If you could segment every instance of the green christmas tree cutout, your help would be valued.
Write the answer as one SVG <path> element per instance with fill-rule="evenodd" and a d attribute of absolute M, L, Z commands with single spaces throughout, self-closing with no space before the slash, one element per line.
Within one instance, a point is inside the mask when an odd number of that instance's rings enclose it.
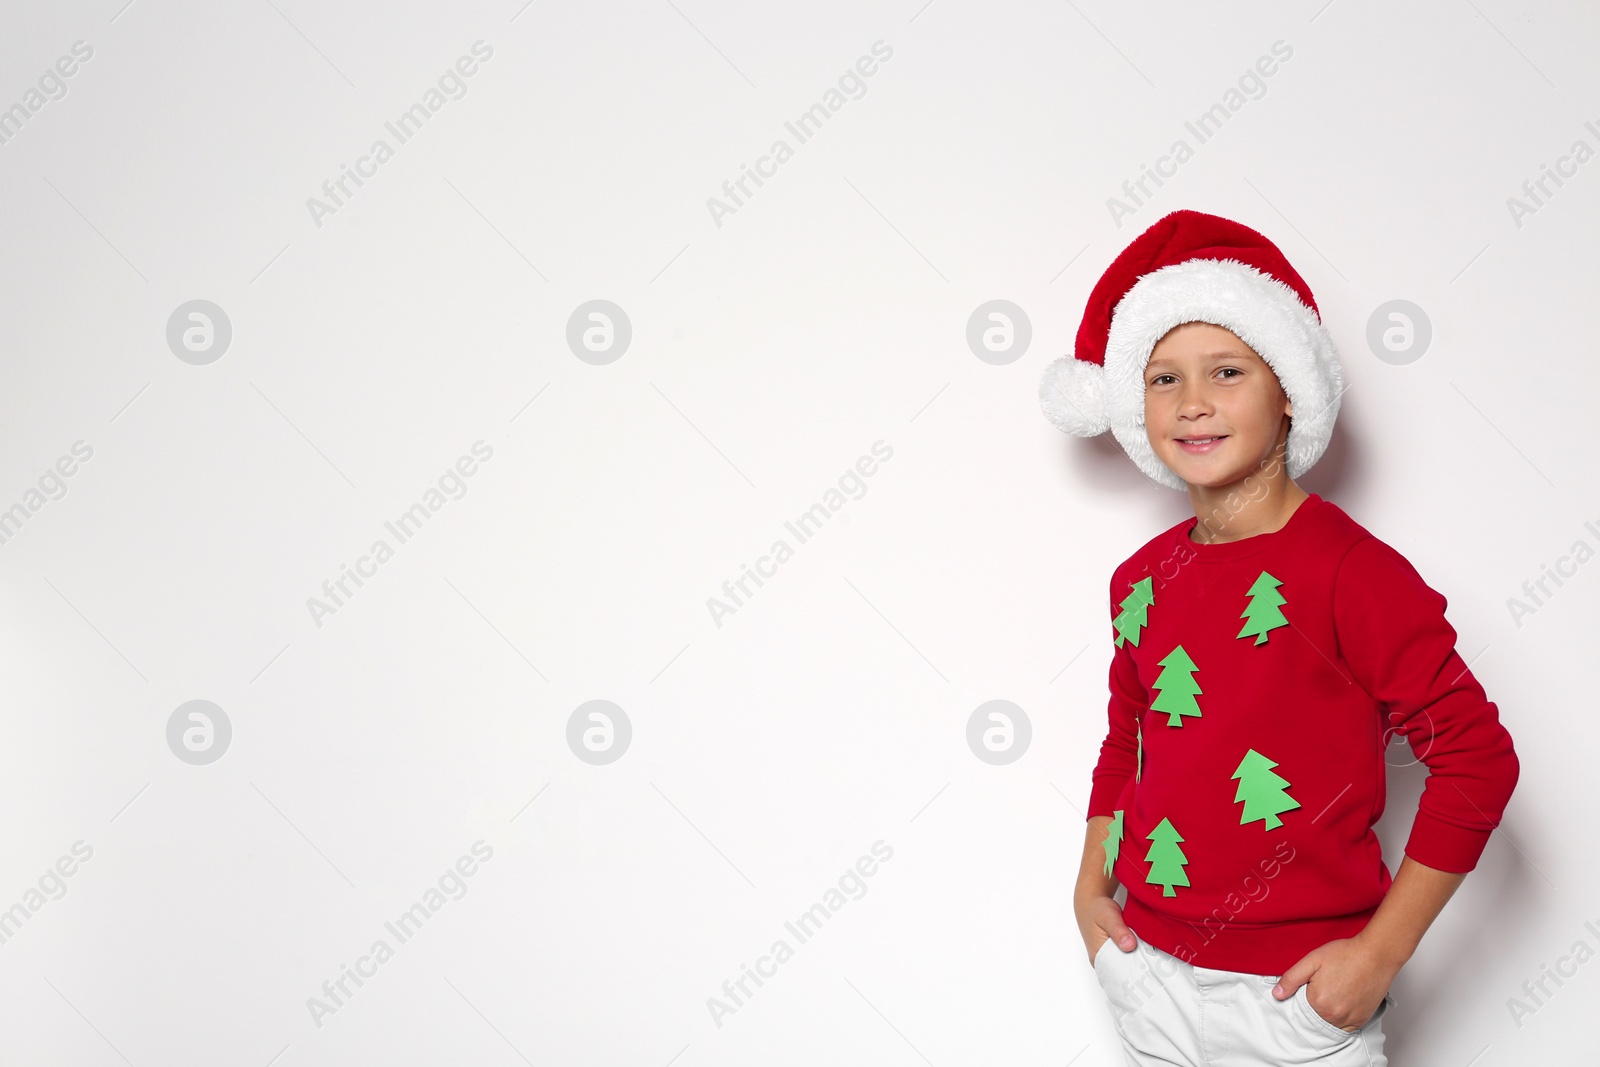
<path fill-rule="evenodd" d="M 1270 630 L 1288 625 L 1288 621 L 1279 609 L 1287 601 L 1277 590 L 1283 583 L 1264 570 L 1250 588 L 1247 595 L 1251 598 L 1241 617 L 1247 620 L 1237 638 L 1252 636 L 1256 637 L 1254 644 L 1258 646 L 1267 642 Z"/>
<path fill-rule="evenodd" d="M 1108 826 L 1108 835 L 1102 844 L 1105 852 L 1104 874 L 1108 876 L 1112 874 L 1114 864 L 1119 855 L 1120 845 L 1123 835 L 1123 823 L 1124 811 L 1119 809 L 1114 812 L 1113 820 Z"/>
<path fill-rule="evenodd" d="M 1178 846 L 1182 839 L 1168 818 L 1164 818 L 1146 837 L 1153 842 L 1144 859 L 1152 864 L 1145 881 L 1163 886 L 1163 896 L 1177 896 L 1175 886 L 1189 887 L 1190 883 L 1183 868 L 1190 862 Z"/>
<path fill-rule="evenodd" d="M 1184 716 L 1200 716 L 1202 712 L 1195 698 L 1202 690 L 1193 676 L 1198 668 L 1180 644 L 1164 658 L 1157 662 L 1164 668 L 1152 685 L 1161 691 L 1151 706 L 1151 710 L 1169 714 L 1168 725 L 1182 727 Z"/>
<path fill-rule="evenodd" d="M 1125 640 L 1130 641 L 1137 648 L 1142 628 L 1148 625 L 1148 609 L 1153 603 L 1153 581 L 1149 576 L 1133 584 L 1131 594 L 1120 603 L 1121 610 L 1112 623 L 1118 632 L 1114 642 L 1117 648 L 1122 648 Z"/>
<path fill-rule="evenodd" d="M 1235 802 L 1244 801 L 1244 806 L 1240 821 L 1242 825 L 1254 820 L 1264 820 L 1266 831 L 1284 824 L 1277 816 L 1281 813 L 1301 807 L 1300 803 L 1288 796 L 1285 790 L 1291 783 L 1272 770 L 1278 764 L 1253 749 L 1248 749 L 1241 763 L 1231 777 L 1239 781 Z"/>
<path fill-rule="evenodd" d="M 1137 748 L 1136 783 L 1142 781 L 1142 722 L 1136 722 L 1137 740 Z"/>

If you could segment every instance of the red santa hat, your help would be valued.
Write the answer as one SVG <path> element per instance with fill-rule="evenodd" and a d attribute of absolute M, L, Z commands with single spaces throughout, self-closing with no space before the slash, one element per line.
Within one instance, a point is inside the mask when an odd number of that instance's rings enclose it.
<path fill-rule="evenodd" d="M 1187 484 L 1158 458 L 1149 444 L 1144 421 L 1144 369 L 1157 342 L 1175 326 L 1198 320 L 1227 328 L 1252 348 L 1274 371 L 1294 408 L 1286 449 L 1288 475 L 1296 479 L 1320 458 L 1329 441 L 1344 386 L 1337 351 L 1307 284 L 1273 243 L 1257 231 L 1223 217 L 1180 209 L 1156 221 L 1117 256 L 1091 291 L 1076 338 L 1074 355 L 1057 358 L 1046 367 L 1039 393 L 1044 413 L 1060 430 L 1079 436 L 1097 436 L 1108 429 L 1144 474 L 1163 485 L 1182 490 Z"/>

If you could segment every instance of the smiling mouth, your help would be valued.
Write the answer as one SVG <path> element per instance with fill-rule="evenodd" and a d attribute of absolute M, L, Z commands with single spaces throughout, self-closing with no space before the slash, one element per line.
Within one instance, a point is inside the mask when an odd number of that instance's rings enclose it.
<path fill-rule="evenodd" d="M 1215 435 L 1217 436 L 1177 438 L 1175 440 L 1185 452 L 1194 453 L 1205 453 L 1217 447 L 1229 435 Z"/>

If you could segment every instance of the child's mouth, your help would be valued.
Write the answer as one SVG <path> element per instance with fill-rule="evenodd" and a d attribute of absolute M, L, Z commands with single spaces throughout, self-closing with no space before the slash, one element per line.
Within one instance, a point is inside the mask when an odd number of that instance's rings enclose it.
<path fill-rule="evenodd" d="M 1215 450 L 1228 435 L 1220 435 L 1203 438 L 1180 438 L 1176 440 L 1182 450 L 1190 454 L 1204 454 Z"/>

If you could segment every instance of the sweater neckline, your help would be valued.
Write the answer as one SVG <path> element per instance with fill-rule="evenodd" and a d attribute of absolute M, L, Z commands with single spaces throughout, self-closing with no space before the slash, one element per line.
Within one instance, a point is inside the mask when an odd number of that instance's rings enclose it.
<path fill-rule="evenodd" d="M 1306 523 L 1305 516 L 1324 501 L 1319 494 L 1312 492 L 1297 506 L 1283 527 L 1275 531 L 1259 534 L 1233 541 L 1217 543 L 1202 543 L 1192 540 L 1190 533 L 1198 526 L 1198 516 L 1191 518 L 1178 529 L 1180 543 L 1196 554 L 1196 558 L 1203 561 L 1217 561 L 1237 559 L 1254 554 L 1267 548 L 1290 540 Z"/>

